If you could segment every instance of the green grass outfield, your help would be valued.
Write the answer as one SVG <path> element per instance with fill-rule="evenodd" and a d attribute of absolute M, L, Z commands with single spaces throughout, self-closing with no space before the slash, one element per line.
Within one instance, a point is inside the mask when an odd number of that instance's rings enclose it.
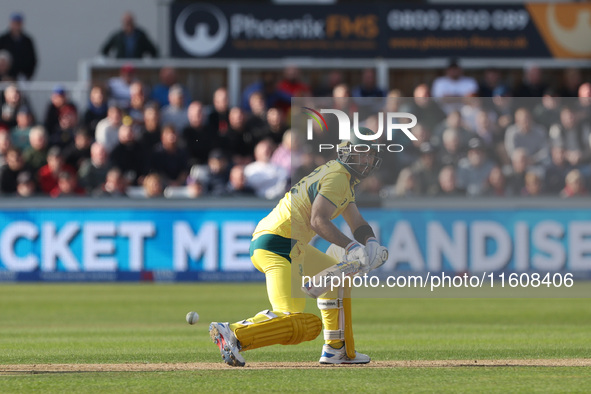
<path fill-rule="evenodd" d="M 232 391 L 309 391 L 332 392 L 343 391 L 480 391 L 484 392 L 543 391 L 589 391 L 591 384 L 591 368 L 582 366 L 465 366 L 443 367 L 333 367 L 297 366 L 295 362 L 317 362 L 323 339 L 292 346 L 277 346 L 246 352 L 247 368 L 231 368 L 222 364 L 217 347 L 209 340 L 208 327 L 209 321 L 234 321 L 248 317 L 268 307 L 264 284 L 220 284 L 167 284 L 115 285 L 75 284 L 0 285 L 0 392 L 147 392 Z M 591 358 L 591 299 L 359 299 L 354 301 L 354 324 L 357 349 L 368 354 L 376 361 L 403 360 L 509 360 L 513 363 L 535 359 L 587 359 Z M 34 369 L 27 364 L 89 364 L 110 364 L 103 368 L 52 370 Z M 149 366 L 157 363 L 206 363 L 204 368 L 142 370 L 141 365 Z M 185 322 L 185 314 L 192 309 L 200 314 L 202 320 L 192 327 Z M 289 365 L 283 369 L 255 368 L 269 362 Z M 112 368 L 111 363 L 135 365 L 136 371 Z M 313 302 L 309 300 L 308 311 L 318 314 Z"/>

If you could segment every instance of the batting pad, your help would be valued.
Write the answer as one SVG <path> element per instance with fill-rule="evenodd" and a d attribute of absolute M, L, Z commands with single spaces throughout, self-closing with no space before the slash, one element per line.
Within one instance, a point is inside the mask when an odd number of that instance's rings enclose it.
<path fill-rule="evenodd" d="M 302 342 L 314 340 L 320 334 L 322 327 L 322 323 L 319 317 L 313 314 L 307 313 L 295 313 L 273 318 L 263 322 L 246 325 L 236 328 L 234 332 L 241 345 L 241 350 L 244 351 L 277 344 L 288 345 L 294 345 Z"/>

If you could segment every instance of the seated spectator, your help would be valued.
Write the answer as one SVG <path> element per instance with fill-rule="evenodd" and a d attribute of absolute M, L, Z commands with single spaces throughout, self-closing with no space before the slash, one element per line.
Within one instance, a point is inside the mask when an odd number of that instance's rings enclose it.
<path fill-rule="evenodd" d="M 145 174 L 145 158 L 143 155 L 143 150 L 141 144 L 134 139 L 134 135 L 131 126 L 127 125 L 121 125 L 118 132 L 119 142 L 110 155 L 110 164 L 116 167 L 121 171 L 128 182 L 133 185 L 138 184 L 138 179 Z"/>
<path fill-rule="evenodd" d="M 443 143 L 439 150 L 438 155 L 438 161 L 443 165 L 448 165 L 457 166 L 459 162 L 462 158 L 466 157 L 465 151 L 460 139 L 460 134 L 458 130 L 450 128 L 451 129 L 446 129 L 443 133 L 442 141 Z"/>
<path fill-rule="evenodd" d="M 499 68 L 488 67 L 490 68 L 485 69 L 484 74 L 483 80 L 479 84 L 479 89 L 478 93 L 479 97 L 492 97 L 494 90 L 501 86 L 505 86 L 503 83 L 501 74 Z"/>
<path fill-rule="evenodd" d="M 547 128 L 555 124 L 560 122 L 560 115 L 561 99 L 553 88 L 547 88 L 541 99 L 541 102 L 535 105 L 532 111 L 532 116 L 535 122 Z"/>
<path fill-rule="evenodd" d="M 216 134 L 215 134 L 206 126 L 202 103 L 198 101 L 193 101 L 188 108 L 188 125 L 182 131 L 182 138 L 189 154 L 191 163 L 201 165 L 206 164 L 211 150 L 220 145 Z"/>
<path fill-rule="evenodd" d="M 252 131 L 246 128 L 246 124 L 244 111 L 238 107 L 235 107 L 230 110 L 229 117 L 229 123 L 230 127 L 226 136 L 220 138 L 220 142 L 221 146 L 227 146 L 232 154 L 232 161 L 236 164 L 246 164 L 252 161 L 255 147 L 258 141 Z"/>
<path fill-rule="evenodd" d="M 75 170 L 66 164 L 64 160 L 62 151 L 59 147 L 55 146 L 50 148 L 47 154 L 47 164 L 39 169 L 38 174 L 38 182 L 40 189 L 45 195 L 49 195 L 58 185 L 58 177 L 61 172 L 67 171 L 75 175 Z"/>
<path fill-rule="evenodd" d="M 523 148 L 533 164 L 541 164 L 548 159 L 549 153 L 549 145 L 547 139 L 547 134 L 542 127 L 533 123 L 531 117 L 529 110 L 525 108 L 519 108 L 515 114 L 515 123 L 507 128 L 505 135 L 505 149 L 510 158 L 516 149 Z"/>
<path fill-rule="evenodd" d="M 402 112 L 409 112 L 415 115 L 429 130 L 433 130 L 435 135 L 436 126 L 445 120 L 446 116 L 436 100 L 432 99 L 429 87 L 427 84 L 419 84 L 413 91 L 413 100 L 407 101 L 402 106 Z"/>
<path fill-rule="evenodd" d="M 543 192 L 542 180 L 540 176 L 537 172 L 533 171 L 528 171 L 525 175 L 525 184 L 524 188 L 521 193 L 521 196 L 528 197 L 534 197 L 541 196 Z"/>
<path fill-rule="evenodd" d="M 545 183 L 546 191 L 551 194 L 557 196 L 564 188 L 566 175 L 574 168 L 565 160 L 565 149 L 561 146 L 553 146 L 551 149 L 551 163 L 545 167 Z"/>
<path fill-rule="evenodd" d="M 50 102 L 48 103 L 43 124 L 51 141 L 54 137 L 53 136 L 57 129 L 59 129 L 59 118 L 62 107 L 66 106 L 70 106 L 77 112 L 76 106 L 68 98 L 66 92 L 65 87 L 61 85 L 56 85 L 54 88 L 50 97 Z"/>
<path fill-rule="evenodd" d="M 394 196 L 398 198 L 409 197 L 415 197 L 421 194 L 420 193 L 418 183 L 414 174 L 410 168 L 403 168 L 400 172 L 395 186 L 394 187 Z"/>
<path fill-rule="evenodd" d="M 376 77 L 374 68 L 367 68 L 362 71 L 361 80 L 361 84 L 355 87 L 351 91 L 352 97 L 354 97 L 357 104 L 364 113 L 373 113 L 379 111 L 384 104 L 384 100 L 375 100 L 375 98 L 380 98 L 385 97 L 385 92 L 377 86 Z"/>
<path fill-rule="evenodd" d="M 586 196 L 589 194 L 585 188 L 583 176 L 579 170 L 575 169 L 570 171 L 567 175 L 565 179 L 565 188 L 561 191 L 560 196 L 566 198 L 581 196 Z"/>
<path fill-rule="evenodd" d="M 174 126 L 170 125 L 165 125 L 162 131 L 161 143 L 153 152 L 151 162 L 151 171 L 159 174 L 163 184 L 175 186 L 184 185 L 188 174 L 189 166 L 188 156 L 185 149 L 179 146 L 176 132 Z"/>
<path fill-rule="evenodd" d="M 506 179 L 504 174 L 500 167 L 496 166 L 491 169 L 491 170 L 487 180 L 486 195 L 493 197 L 503 197 L 511 195 L 511 191 L 506 188 Z"/>
<path fill-rule="evenodd" d="M 90 133 L 90 134 L 94 139 L 96 127 L 99 121 L 107 117 L 108 107 L 104 88 L 100 85 L 93 85 L 90 92 L 88 105 L 84 114 L 83 123 L 85 127 Z"/>
<path fill-rule="evenodd" d="M 106 178 L 104 183 L 100 189 L 95 189 L 93 193 L 93 197 L 127 197 L 126 190 L 127 186 L 127 182 L 121 171 L 115 167 L 110 169 L 107 173 Z"/>
<path fill-rule="evenodd" d="M 12 128 L 10 132 L 12 145 L 24 151 L 26 149 L 30 146 L 29 139 L 29 134 L 31 129 L 33 125 L 33 118 L 31 113 L 28 108 L 23 106 L 19 108 L 16 117 L 16 125 Z"/>
<path fill-rule="evenodd" d="M 267 111 L 267 117 L 266 117 L 268 128 L 268 132 L 263 136 L 257 137 L 257 141 L 260 138 L 271 138 L 274 143 L 281 143 L 282 139 L 285 132 L 288 128 L 284 121 L 284 115 L 278 109 L 272 108 Z"/>
<path fill-rule="evenodd" d="M 96 134 L 95 138 L 98 143 L 102 144 L 105 149 L 106 149 L 109 154 L 118 142 L 118 130 L 122 123 L 122 113 L 120 108 L 117 105 L 113 104 L 109 106 L 106 118 L 98 122 L 96 129 Z"/>
<path fill-rule="evenodd" d="M 90 195 L 104 184 L 108 170 L 110 169 L 110 166 L 108 154 L 104 146 L 100 142 L 96 142 L 91 145 L 91 153 L 90 158 L 82 163 L 78 171 L 78 176 L 80 180 L 80 184 L 86 191 Z"/>
<path fill-rule="evenodd" d="M 487 180 L 491 171 L 494 166 L 492 162 L 487 158 L 485 147 L 481 141 L 476 137 L 470 140 L 467 158 L 462 159 L 458 165 L 457 177 L 458 181 L 458 187 L 465 190 L 467 196 L 472 197 L 481 196 L 485 194 Z"/>
<path fill-rule="evenodd" d="M 282 143 L 274 151 L 270 162 L 282 168 L 289 174 L 294 169 L 300 166 L 301 162 L 302 149 L 299 135 L 294 133 L 290 130 L 287 130 L 283 136 Z"/>
<path fill-rule="evenodd" d="M 48 140 L 47 134 L 43 126 L 34 126 L 29 133 L 29 147 L 24 150 L 23 158 L 28 166 L 34 174 L 37 174 L 40 168 L 47 164 Z"/>
<path fill-rule="evenodd" d="M 76 131 L 74 141 L 65 148 L 63 152 L 66 164 L 67 164 L 74 168 L 80 168 L 81 165 L 85 160 L 90 159 L 92 139 L 88 130 L 83 127 L 76 128 Z"/>
<path fill-rule="evenodd" d="M 0 167 L 1 167 L 6 164 L 6 155 L 9 149 L 12 147 L 11 142 L 10 135 L 8 131 L 5 127 L 0 125 Z"/>
<path fill-rule="evenodd" d="M 559 92 L 560 97 L 578 97 L 578 91 L 583 81 L 581 70 L 577 68 L 566 68 L 563 72 L 563 80 L 562 87 Z"/>
<path fill-rule="evenodd" d="M 419 192 L 422 195 L 434 196 L 437 192 L 437 188 L 439 167 L 437 166 L 435 161 L 436 157 L 436 152 L 432 145 L 428 142 L 423 142 L 420 146 L 420 158 L 410 167 L 416 180 Z"/>
<path fill-rule="evenodd" d="M 58 176 L 58 183 L 57 187 L 50 192 L 50 196 L 54 198 L 69 197 L 80 197 L 86 194 L 84 189 L 78 186 L 77 179 L 76 175 L 68 171 L 61 171 Z"/>
<path fill-rule="evenodd" d="M 159 52 L 143 29 L 136 26 L 133 14 L 127 12 L 122 15 L 122 28 L 110 36 L 101 48 L 101 53 L 105 56 L 110 56 L 113 51 L 117 59 L 127 58 L 141 58 L 148 54 L 152 57 L 157 57 Z"/>
<path fill-rule="evenodd" d="M 509 162 L 504 146 L 504 137 L 503 132 L 491 118 L 487 112 L 481 110 L 476 117 L 476 122 L 475 135 L 483 141 L 487 147 L 489 156 L 496 162 L 507 163 Z"/>
<path fill-rule="evenodd" d="M 118 76 L 110 78 L 108 81 L 109 98 L 108 102 L 110 106 L 112 104 L 124 109 L 128 108 L 130 104 L 130 87 L 133 82 L 137 81 L 135 68 L 131 63 L 126 63 L 120 68 Z"/>
<path fill-rule="evenodd" d="M 17 148 L 12 147 L 7 150 L 6 157 L 6 164 L 0 170 L 0 193 L 6 195 L 11 195 L 17 193 L 17 179 L 19 175 L 25 171 L 28 171 L 22 158 L 21 151 Z"/>
<path fill-rule="evenodd" d="M 547 84 L 544 82 L 543 73 L 539 66 L 533 63 L 527 63 L 524 67 L 524 72 L 521 84 L 518 85 L 514 92 L 514 96 L 520 98 L 538 98 L 542 97 L 547 88 Z"/>
<path fill-rule="evenodd" d="M 237 165 L 232 167 L 230 171 L 229 179 L 226 190 L 227 195 L 235 197 L 242 196 L 244 197 L 255 196 L 255 190 L 246 184 L 245 167 L 241 165 Z"/>
<path fill-rule="evenodd" d="M 277 78 L 276 73 L 272 71 L 263 71 L 260 77 L 257 81 L 246 87 L 242 94 L 241 103 L 241 108 L 248 113 L 252 112 L 249 100 L 253 93 L 257 92 L 262 93 L 266 108 L 280 108 L 282 109 L 290 107 L 291 95 L 278 89 Z"/>
<path fill-rule="evenodd" d="M 456 177 L 456 173 L 455 169 L 453 165 L 446 165 L 440 170 L 438 177 L 438 188 L 436 194 L 437 197 L 456 197 L 465 196 L 465 192 L 457 187 Z"/>
<path fill-rule="evenodd" d="M 16 196 L 21 197 L 34 197 L 37 193 L 37 186 L 34 177 L 30 171 L 22 171 L 17 177 L 17 183 Z"/>
<path fill-rule="evenodd" d="M 510 90 L 505 87 L 499 87 L 493 91 L 493 96 L 492 100 L 493 108 L 497 115 L 497 124 L 503 131 L 512 124 L 514 123 L 515 103 L 514 99 L 511 95 Z"/>
<path fill-rule="evenodd" d="M 581 123 L 591 123 L 591 82 L 586 82 L 581 85 L 579 89 L 578 103 L 576 109 L 577 107 L 577 117 Z"/>
<path fill-rule="evenodd" d="M 559 146 L 565 148 L 565 157 L 568 163 L 574 167 L 587 163 L 591 160 L 591 148 L 590 144 L 591 132 L 591 125 L 587 124 L 582 124 L 578 122 L 575 112 L 569 107 L 563 107 L 560 112 L 560 123 L 552 125 L 549 131 L 551 146 Z"/>
<path fill-rule="evenodd" d="M 213 97 L 213 107 L 209 115 L 207 123 L 210 128 L 219 136 L 225 136 L 229 129 L 229 102 L 227 88 L 222 87 L 215 90 Z"/>
<path fill-rule="evenodd" d="M 511 166 L 505 171 L 506 175 L 507 183 L 506 187 L 510 195 L 519 196 L 525 185 L 525 175 L 530 164 L 526 150 L 522 148 L 517 148 L 511 157 Z"/>
<path fill-rule="evenodd" d="M 5 89 L 2 96 L 1 118 L 0 122 L 9 129 L 14 128 L 17 124 L 17 114 L 22 109 L 29 109 L 31 108 L 26 98 L 22 94 L 16 84 L 9 84 Z"/>
<path fill-rule="evenodd" d="M 229 180 L 230 167 L 228 159 L 224 152 L 219 149 L 211 150 L 208 160 L 208 165 L 209 173 L 207 177 L 207 189 L 210 195 L 221 195 L 225 193 L 227 184 Z"/>
<path fill-rule="evenodd" d="M 183 91 L 181 86 L 177 84 L 172 86 L 169 91 L 169 100 L 170 104 L 167 106 L 162 108 L 161 112 L 161 116 L 163 124 L 170 124 L 174 126 L 175 130 L 182 130 L 188 123 L 187 108 L 184 103 Z"/>
<path fill-rule="evenodd" d="M 139 138 L 140 143 L 144 151 L 144 155 L 148 157 L 156 146 L 160 143 L 161 139 L 160 114 L 160 110 L 156 104 L 150 103 L 145 106 L 143 118 L 144 118 L 144 123 L 142 127 L 140 127 Z"/>
<path fill-rule="evenodd" d="M 251 130 L 258 140 L 261 140 L 265 138 L 269 132 L 269 126 L 267 122 L 267 109 L 262 92 L 255 92 L 249 97 L 249 102 L 251 111 L 249 116 L 247 116 L 246 127 L 247 129 Z"/>
<path fill-rule="evenodd" d="M 289 174 L 283 169 L 275 165 L 270 162 L 274 148 L 274 143 L 270 140 L 263 140 L 256 145 L 254 155 L 255 161 L 247 165 L 244 171 L 246 179 L 246 185 L 254 189 L 257 196 L 268 199 L 276 199 L 284 194 L 288 185 Z"/>
<path fill-rule="evenodd" d="M 7 32 L 0 37 L 0 50 L 6 50 L 11 54 L 12 60 L 12 66 L 9 73 L 13 80 L 23 79 L 30 80 L 34 74 L 37 63 L 37 58 L 34 44 L 32 38 L 23 31 L 23 24 L 24 18 L 23 14 L 14 12 L 11 16 L 9 28 Z"/>
<path fill-rule="evenodd" d="M 60 108 L 58 120 L 58 125 L 50 136 L 49 142 L 50 146 L 59 146 L 60 148 L 64 148 L 73 142 L 76 128 L 78 122 L 76 108 L 70 105 L 65 105 Z"/>
<path fill-rule="evenodd" d="M 452 59 L 445 71 L 445 75 L 435 79 L 432 86 L 431 93 L 434 98 L 443 98 L 440 102 L 441 108 L 448 114 L 461 108 L 462 104 L 462 100 L 458 98 L 471 96 L 478 93 L 478 85 L 474 78 L 463 76 L 463 71 L 456 59 Z"/>
<path fill-rule="evenodd" d="M 290 97 L 306 97 L 305 94 L 309 94 L 310 90 L 309 86 L 301 80 L 301 74 L 299 68 L 295 66 L 287 66 L 284 70 L 283 75 L 283 79 L 279 81 L 277 89 Z"/>
<path fill-rule="evenodd" d="M 452 111 L 443 121 L 439 123 L 433 131 L 433 141 L 434 145 L 439 145 L 441 141 L 443 132 L 448 129 L 454 129 L 458 131 L 461 145 L 467 146 L 469 140 L 474 137 L 474 134 L 467 130 L 462 123 L 462 119 L 461 115 L 459 111 Z"/>
<path fill-rule="evenodd" d="M 159 74 L 159 83 L 152 87 L 151 92 L 150 99 L 158 104 L 160 108 L 164 107 L 170 104 L 169 101 L 169 89 L 174 85 L 179 83 L 177 77 L 176 71 L 174 68 L 165 66 L 160 69 Z M 185 100 L 184 104 L 187 106 L 191 101 L 188 89 L 184 86 L 182 86 L 183 92 L 183 96 Z"/>
<path fill-rule="evenodd" d="M 146 176 L 143 183 L 143 186 L 146 198 L 154 198 L 163 197 L 163 184 L 160 176 L 155 173 L 151 173 Z"/>
<path fill-rule="evenodd" d="M 130 103 L 128 111 L 129 116 L 133 119 L 134 125 L 138 127 L 143 125 L 144 121 L 143 117 L 144 115 L 144 108 L 146 104 L 146 99 L 145 88 L 143 84 L 138 81 L 134 81 L 130 86 Z"/>

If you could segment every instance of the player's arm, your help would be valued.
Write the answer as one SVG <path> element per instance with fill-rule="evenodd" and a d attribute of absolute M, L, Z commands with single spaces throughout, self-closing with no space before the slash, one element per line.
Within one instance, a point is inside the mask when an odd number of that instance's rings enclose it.
<path fill-rule="evenodd" d="M 350 203 L 342 214 L 343 217 L 351 229 L 353 233 L 355 240 L 361 244 L 365 245 L 365 250 L 367 254 L 369 265 L 367 269 L 368 272 L 382 265 L 385 261 L 387 254 L 387 249 L 379 244 L 372 229 L 367 222 L 362 216 L 355 203 Z"/>
<path fill-rule="evenodd" d="M 331 219 L 336 209 L 335 205 L 329 200 L 320 194 L 318 194 L 312 203 L 311 216 L 311 228 L 321 237 L 329 242 L 345 248 L 353 241 L 345 235 L 332 223 Z"/>

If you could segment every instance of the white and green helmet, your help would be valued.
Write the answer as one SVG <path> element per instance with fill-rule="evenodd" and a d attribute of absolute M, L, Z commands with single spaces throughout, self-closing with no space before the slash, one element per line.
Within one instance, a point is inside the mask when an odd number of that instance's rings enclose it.
<path fill-rule="evenodd" d="M 377 149 L 358 137 L 355 132 L 351 129 L 351 136 L 349 140 L 342 140 L 338 147 L 337 151 L 338 161 L 342 164 L 354 175 L 360 179 L 367 177 L 380 167 L 382 160 Z M 371 129 L 364 127 L 358 127 L 358 133 L 365 135 L 372 135 L 376 134 Z"/>

